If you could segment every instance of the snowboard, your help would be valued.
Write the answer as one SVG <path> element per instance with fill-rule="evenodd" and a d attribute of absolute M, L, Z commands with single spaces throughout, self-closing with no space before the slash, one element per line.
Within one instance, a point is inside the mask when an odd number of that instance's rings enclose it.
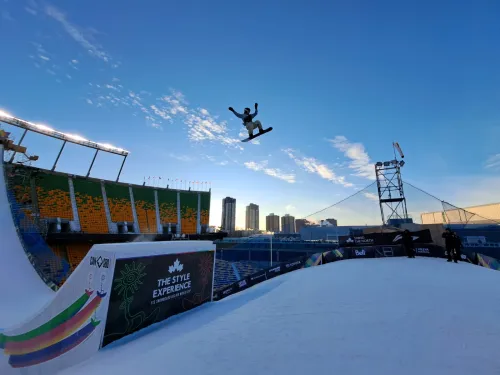
<path fill-rule="evenodd" d="M 259 133 L 253 135 L 253 137 L 249 137 L 245 139 L 241 140 L 241 142 L 247 142 L 256 138 L 264 134 L 273 130 L 273 129 L 274 128 L 270 127 L 261 132 L 257 132 Z"/>

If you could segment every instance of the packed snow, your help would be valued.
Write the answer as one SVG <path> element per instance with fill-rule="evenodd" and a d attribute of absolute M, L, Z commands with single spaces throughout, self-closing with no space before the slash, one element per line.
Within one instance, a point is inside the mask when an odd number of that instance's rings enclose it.
<path fill-rule="evenodd" d="M 6 190 L 3 165 L 0 165 L 0 276 L 0 330 L 22 322 L 32 316 L 54 297 L 54 293 L 41 279 L 29 261 L 19 239 L 12 216 Z M 0 156 L 3 161 L 3 146 L 0 145 Z"/>
<path fill-rule="evenodd" d="M 492 374 L 500 372 L 500 359 L 498 355 L 500 303 L 500 272 L 464 263 L 448 263 L 443 259 L 421 258 L 386 258 L 349 260 L 301 270 L 270 280 L 219 302 L 211 303 L 148 328 L 105 348 L 89 360 L 61 373 L 67 375 L 105 374 L 118 373 L 122 375 L 151 374 L 187 374 L 191 375 L 226 374 L 248 375 L 263 374 L 370 374 L 375 375 Z"/>

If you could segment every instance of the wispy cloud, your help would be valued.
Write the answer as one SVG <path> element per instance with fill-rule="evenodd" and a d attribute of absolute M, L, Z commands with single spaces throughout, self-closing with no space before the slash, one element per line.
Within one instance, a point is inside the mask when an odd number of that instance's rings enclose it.
<path fill-rule="evenodd" d="M 25 11 L 35 16 L 39 13 L 34 9 L 29 7 L 25 7 L 25 9 L 24 7 Z"/>
<path fill-rule="evenodd" d="M 156 105 L 151 105 L 150 107 L 154 112 L 155 114 L 159 116 L 165 120 L 170 121 L 172 120 L 172 117 L 164 110 L 159 109 Z"/>
<path fill-rule="evenodd" d="M 94 56 L 106 62 L 110 61 L 109 55 L 99 46 L 89 41 L 87 36 L 85 36 L 83 31 L 78 27 L 68 21 L 65 14 L 55 7 L 51 5 L 47 5 L 45 8 L 45 13 L 60 23 L 63 27 L 66 32 L 89 53 Z"/>
<path fill-rule="evenodd" d="M 269 176 L 285 181 L 289 183 L 294 183 L 296 182 L 294 174 L 286 173 L 282 172 L 280 169 L 270 168 L 268 166 L 268 161 L 266 160 L 259 163 L 253 162 L 245 162 L 244 165 L 247 168 L 256 171 L 262 172 Z"/>
<path fill-rule="evenodd" d="M 10 12 L 9 12 L 5 10 L 4 9 L 1 13 L 2 20 L 3 19 L 7 21 L 15 21 L 13 17 L 11 16 Z"/>
<path fill-rule="evenodd" d="M 285 206 L 285 211 L 290 212 L 296 209 L 296 207 L 291 204 L 287 204 L 289 205 Z"/>
<path fill-rule="evenodd" d="M 86 101 L 89 105 L 93 105 L 93 101 L 90 99 L 86 99 Z"/>
<path fill-rule="evenodd" d="M 215 142 L 227 146 L 241 149 L 240 140 L 230 136 L 226 121 L 220 121 L 205 108 L 191 108 L 184 95 L 179 91 L 175 90 L 171 90 L 171 95 L 162 96 L 161 100 L 162 104 L 158 106 L 158 110 L 166 112 L 172 117 L 179 116 L 184 124 L 188 126 L 188 139 L 193 142 L 201 142 L 206 141 Z"/>
<path fill-rule="evenodd" d="M 168 104 L 169 110 L 172 115 L 183 114 L 188 114 L 188 110 L 187 106 L 188 104 L 184 96 L 181 92 L 172 89 L 172 95 L 165 96 L 161 99 Z M 208 116 L 208 110 L 207 113 Z"/>
<path fill-rule="evenodd" d="M 170 157 L 183 162 L 188 162 L 194 160 L 193 157 L 186 155 L 175 155 L 177 154 L 170 153 L 169 155 Z"/>
<path fill-rule="evenodd" d="M 46 56 L 42 55 L 39 55 L 39 58 L 45 61 L 50 61 L 50 58 Z"/>
<path fill-rule="evenodd" d="M 375 180 L 374 168 L 370 160 L 370 158 L 364 147 L 361 143 L 352 143 L 348 141 L 346 137 L 342 136 L 336 136 L 333 140 L 329 140 L 334 147 L 338 150 L 344 153 L 345 156 L 350 160 L 349 167 L 355 171 L 355 175 L 366 178 L 371 180 Z"/>
<path fill-rule="evenodd" d="M 495 169 L 495 170 L 500 168 L 500 154 L 496 154 L 491 156 L 486 160 L 484 167 L 485 166 L 486 169 Z"/>
<path fill-rule="evenodd" d="M 374 201 L 378 201 L 379 199 L 377 195 L 373 193 L 368 192 L 364 192 L 363 195 L 367 198 Z"/>
<path fill-rule="evenodd" d="M 214 156 L 207 155 L 203 155 L 203 157 L 211 162 L 216 165 L 223 166 L 228 165 L 229 163 L 229 161 L 227 160 L 218 161 Z"/>
<path fill-rule="evenodd" d="M 287 155 L 300 167 L 304 170 L 309 173 L 316 174 L 324 179 L 343 186 L 352 188 L 353 184 L 346 181 L 344 176 L 337 176 L 335 172 L 328 167 L 327 165 L 312 157 L 298 156 L 296 151 L 290 148 L 281 150 Z"/>

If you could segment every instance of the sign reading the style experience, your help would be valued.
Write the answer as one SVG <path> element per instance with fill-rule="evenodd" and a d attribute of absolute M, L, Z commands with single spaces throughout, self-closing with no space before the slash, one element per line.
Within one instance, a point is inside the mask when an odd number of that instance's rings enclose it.
<path fill-rule="evenodd" d="M 116 262 L 113 283 L 103 341 L 103 346 L 148 326 L 166 319 L 172 316 L 189 310 L 211 300 L 213 279 L 214 251 L 174 254 L 125 259 L 118 259 Z"/>

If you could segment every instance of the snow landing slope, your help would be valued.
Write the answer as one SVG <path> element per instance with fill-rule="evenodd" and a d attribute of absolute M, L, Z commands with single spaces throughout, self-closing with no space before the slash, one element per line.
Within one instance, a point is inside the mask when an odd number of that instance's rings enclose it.
<path fill-rule="evenodd" d="M 65 375 L 107 374 L 114 373 L 125 375 L 170 373 L 196 375 L 221 374 L 250 375 L 300 374 L 443 375 L 495 374 L 500 372 L 500 357 L 498 353 L 500 338 L 500 272 L 463 263 L 453 264 L 441 259 L 423 258 L 387 258 L 348 260 L 301 270 L 268 281 L 216 303 L 209 304 L 140 332 L 99 352 L 88 361 L 64 371 Z"/>

